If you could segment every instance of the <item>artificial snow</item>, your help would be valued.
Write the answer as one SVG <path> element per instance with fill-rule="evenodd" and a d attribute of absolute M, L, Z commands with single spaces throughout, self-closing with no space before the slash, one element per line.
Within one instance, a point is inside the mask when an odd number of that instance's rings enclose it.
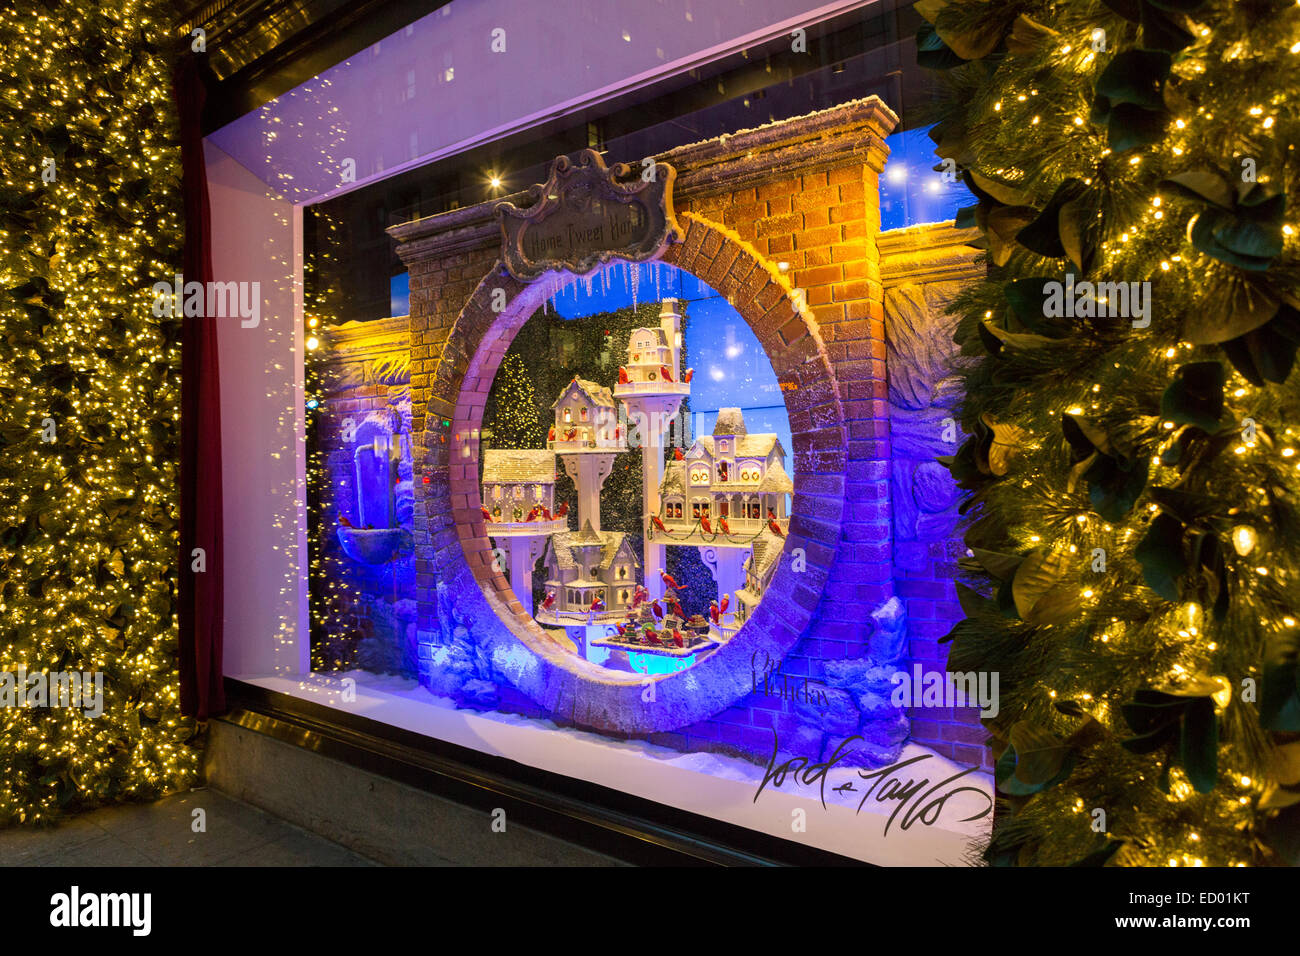
<path fill-rule="evenodd" d="M 455 701 L 434 695 L 414 680 L 354 671 L 328 675 L 312 674 L 302 678 L 243 676 L 248 682 L 541 769 L 554 772 L 868 862 L 894 866 L 969 865 L 990 831 L 993 779 L 911 743 L 905 747 L 887 781 L 861 778 L 873 771 L 837 766 L 826 773 L 824 787 L 815 779 L 805 785 L 792 773 L 770 779 L 755 799 L 768 768 L 740 758 L 706 752 L 684 753 L 640 740 L 616 740 L 591 732 L 515 714 L 457 709 Z M 347 679 L 354 681 L 355 700 L 343 700 Z M 854 792 L 834 789 L 852 783 Z M 876 787 L 858 809 L 872 783 Z"/>

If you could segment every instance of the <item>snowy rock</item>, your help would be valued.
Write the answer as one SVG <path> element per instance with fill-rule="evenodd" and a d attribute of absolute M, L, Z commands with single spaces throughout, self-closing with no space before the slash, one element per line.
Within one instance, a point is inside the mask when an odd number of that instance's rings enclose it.
<path fill-rule="evenodd" d="M 884 663 L 896 660 L 903 655 L 907 640 L 905 608 L 897 596 L 893 598 L 871 613 L 876 626 L 868 641 L 868 656 L 878 662 Z"/>
<path fill-rule="evenodd" d="M 910 722 L 907 717 L 899 713 L 888 719 L 864 721 L 862 728 L 859 732 L 866 743 L 873 744 L 883 748 L 900 747 L 907 738 L 910 730 Z"/>
<path fill-rule="evenodd" d="M 844 689 L 829 688 L 820 692 L 825 701 L 823 710 L 822 701 L 815 696 L 810 700 L 796 700 L 794 706 L 795 711 L 807 724 L 820 727 L 822 731 L 834 734 L 852 733 L 856 728 L 860 720 L 860 715 L 852 695 Z"/>
<path fill-rule="evenodd" d="M 898 712 L 898 708 L 892 704 L 888 695 L 883 695 L 871 692 L 859 694 L 856 702 L 864 720 L 873 721 L 893 718 Z"/>
<path fill-rule="evenodd" d="M 483 709 L 492 709 L 498 704 L 498 689 L 495 685 L 480 679 L 472 679 L 465 682 L 461 688 L 460 701 L 470 706 Z"/>

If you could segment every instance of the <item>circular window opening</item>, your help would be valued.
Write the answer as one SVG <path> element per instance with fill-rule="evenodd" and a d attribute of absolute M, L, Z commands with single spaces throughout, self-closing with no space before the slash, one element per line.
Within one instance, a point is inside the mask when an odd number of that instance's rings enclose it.
<path fill-rule="evenodd" d="M 789 528 L 793 444 L 781 387 L 768 357 L 747 321 L 721 293 L 676 266 L 655 263 L 638 266 L 616 264 L 561 289 L 519 327 L 497 371 L 484 407 L 479 458 L 482 501 L 524 497 L 532 509 L 505 517 L 484 507 L 485 526 L 500 570 L 527 614 L 568 652 L 607 671 L 659 675 L 690 669 L 734 640 L 772 585 Z"/>

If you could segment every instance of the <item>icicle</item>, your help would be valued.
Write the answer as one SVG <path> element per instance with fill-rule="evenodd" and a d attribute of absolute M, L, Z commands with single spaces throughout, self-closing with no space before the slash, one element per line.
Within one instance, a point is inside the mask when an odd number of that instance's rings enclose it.
<path fill-rule="evenodd" d="M 631 279 L 631 288 L 634 310 L 637 306 L 638 302 L 638 291 L 640 268 L 635 265 L 630 265 Z"/>
<path fill-rule="evenodd" d="M 661 268 L 659 264 L 654 265 L 654 277 L 655 301 L 662 302 L 663 298 L 661 290 Z"/>

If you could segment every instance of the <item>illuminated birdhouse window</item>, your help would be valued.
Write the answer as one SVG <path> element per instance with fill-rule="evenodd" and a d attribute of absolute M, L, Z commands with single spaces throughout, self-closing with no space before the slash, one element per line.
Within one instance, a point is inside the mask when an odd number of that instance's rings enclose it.
<path fill-rule="evenodd" d="M 580 419 L 584 422 L 588 420 L 588 410 L 585 406 L 580 409 Z"/>
<path fill-rule="evenodd" d="M 572 410 L 567 407 L 563 409 L 563 421 L 566 423 L 570 423 L 572 420 Z"/>
<path fill-rule="evenodd" d="M 729 443 L 726 439 L 718 441 L 718 451 L 724 453 L 729 452 Z"/>

